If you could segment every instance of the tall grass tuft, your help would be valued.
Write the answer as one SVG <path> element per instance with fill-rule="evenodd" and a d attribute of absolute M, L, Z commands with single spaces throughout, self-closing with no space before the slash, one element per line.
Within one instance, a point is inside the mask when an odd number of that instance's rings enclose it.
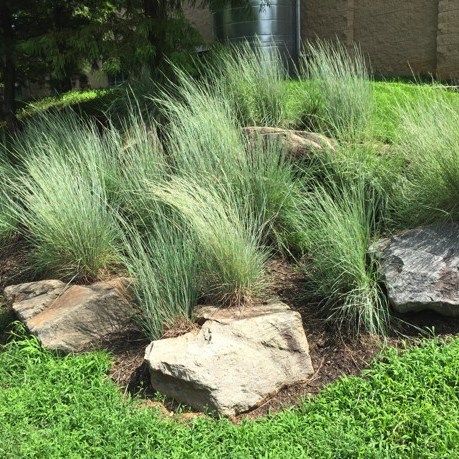
<path fill-rule="evenodd" d="M 14 199 L 11 183 L 14 183 L 17 175 L 13 167 L 5 160 L 0 160 L 0 175 L 2 182 L 0 186 L 0 243 L 4 243 L 11 239 L 17 230 L 17 222 L 14 216 L 11 212 L 11 203 Z"/>
<path fill-rule="evenodd" d="M 156 218 L 156 214 L 150 210 L 156 207 L 156 203 L 148 200 L 149 194 L 147 189 L 150 182 L 160 182 L 170 173 L 169 165 L 162 145 L 158 137 L 156 127 L 153 121 L 143 117 L 138 109 L 132 107 L 129 115 L 120 124 L 118 128 L 112 125 L 104 133 L 104 140 L 109 155 L 116 167 L 115 180 L 114 184 L 116 188 L 110 194 L 110 199 L 112 206 L 117 208 L 121 215 L 132 224 L 136 222 L 139 228 L 146 228 L 150 225 L 154 225 L 152 219 Z"/>
<path fill-rule="evenodd" d="M 363 55 L 360 49 L 355 45 L 350 52 L 339 42 L 316 41 L 307 45 L 302 56 L 302 75 L 308 79 L 310 84 L 306 85 L 307 92 L 305 96 L 308 107 L 314 106 L 313 122 L 318 129 L 343 140 L 357 140 L 367 135 L 370 129 L 374 105 L 369 72 Z"/>
<path fill-rule="evenodd" d="M 263 138 L 247 138 L 242 134 L 236 115 L 231 106 L 225 98 L 216 97 L 211 88 L 200 85 L 182 73 L 180 87 L 172 94 L 164 94 L 161 103 L 169 118 L 167 133 L 167 149 L 175 175 L 193 180 L 205 188 L 215 190 L 222 199 L 231 199 L 230 205 L 245 213 L 247 219 L 256 219 L 263 231 L 264 242 L 276 242 L 277 246 L 285 245 L 295 232 L 292 226 L 294 220 L 301 187 L 296 175 L 295 167 L 285 156 L 284 147 L 281 142 Z"/>
<path fill-rule="evenodd" d="M 390 209 L 393 204 L 393 197 L 398 188 L 397 181 L 404 170 L 405 162 L 402 156 L 390 146 L 371 142 L 363 143 L 342 143 L 333 151 L 325 152 L 319 157 L 314 158 L 309 164 L 306 173 L 310 182 L 312 177 L 333 193 L 337 188 L 342 189 L 352 188 L 355 183 L 359 183 L 368 195 L 372 197 L 372 202 L 374 206 L 374 217 L 377 221 L 382 231 L 392 228 Z"/>
<path fill-rule="evenodd" d="M 109 161 L 103 139 L 96 133 L 95 128 L 79 122 L 72 118 L 64 118 L 51 128 L 53 118 L 44 118 L 42 130 L 38 122 L 27 132 L 24 140 L 17 144 L 17 154 L 24 152 L 18 159 L 21 163 L 22 174 L 9 182 L 15 199 L 9 199 L 10 212 L 34 248 L 33 257 L 35 270 L 67 278 L 96 278 L 102 270 L 108 269 L 118 262 L 118 227 L 109 203 L 107 190 L 111 187 L 116 161 Z"/>
<path fill-rule="evenodd" d="M 267 49 L 257 44 L 244 43 L 220 53 L 215 64 L 208 69 L 209 77 L 216 89 L 218 96 L 228 101 L 236 113 L 239 121 L 243 126 L 257 125 L 280 126 L 286 119 L 285 113 L 287 98 L 285 83 L 287 75 L 283 61 L 276 47 Z"/>
<path fill-rule="evenodd" d="M 347 327 L 357 333 L 363 329 L 371 333 L 384 333 L 387 327 L 388 314 L 386 304 L 379 289 L 375 263 L 369 253 L 369 248 L 376 226 L 374 210 L 377 206 L 372 195 L 366 192 L 364 183 L 357 182 L 350 186 L 337 188 L 333 190 L 319 186 L 307 196 L 305 206 L 304 239 L 313 262 L 307 268 L 310 279 L 311 294 L 322 299 L 322 303 L 329 315 L 329 319 Z"/>
<path fill-rule="evenodd" d="M 431 223 L 438 220 L 459 220 L 459 109 L 453 106 L 441 94 L 436 100 L 425 103 L 420 103 L 402 108 L 400 116 L 401 124 L 398 131 L 397 152 L 405 161 L 406 167 L 398 182 L 398 192 L 394 201 L 393 210 L 394 219 L 403 227 L 409 227 L 422 224 Z"/>
<path fill-rule="evenodd" d="M 239 172 L 246 165 L 246 157 L 242 135 L 240 131 L 232 108 L 226 99 L 217 97 L 207 85 L 202 85 L 183 73 L 179 73 L 180 83 L 172 93 L 164 92 L 159 102 L 168 120 L 166 139 L 169 156 L 176 174 L 196 177 L 216 186 L 218 181 L 228 187 L 233 186 Z"/>
<path fill-rule="evenodd" d="M 187 230 L 174 222 L 163 213 L 159 211 L 147 235 L 140 233 L 134 225 L 124 223 L 125 234 L 124 243 L 125 253 L 123 260 L 128 271 L 134 279 L 134 292 L 141 312 L 140 317 L 140 322 L 147 336 L 152 340 L 161 338 L 165 327 L 170 326 L 177 317 L 191 318 L 192 308 L 196 305 L 199 293 L 200 268 L 199 263 L 200 259 L 196 243 Z"/>
<path fill-rule="evenodd" d="M 206 287 L 203 291 L 205 295 L 221 304 L 240 304 L 252 300 L 263 291 L 264 265 L 268 253 L 259 247 L 259 230 L 257 221 L 248 219 L 246 215 L 241 214 L 240 209 L 234 206 L 230 194 L 226 199 L 212 188 L 205 188 L 192 180 L 175 177 L 166 184 L 153 186 L 152 191 L 159 200 L 167 204 L 179 213 L 200 245 L 200 252 L 206 272 Z"/>

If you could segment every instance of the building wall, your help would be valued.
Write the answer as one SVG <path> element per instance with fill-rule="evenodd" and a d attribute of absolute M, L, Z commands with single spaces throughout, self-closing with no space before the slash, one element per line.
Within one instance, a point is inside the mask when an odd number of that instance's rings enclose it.
<path fill-rule="evenodd" d="M 317 39 L 338 39 L 347 45 L 357 42 L 369 58 L 374 72 L 389 76 L 436 75 L 446 79 L 459 79 L 459 0 L 301 0 L 301 33 L 303 41 Z M 212 19 L 210 13 L 202 10 L 199 11 L 188 9 L 189 16 L 204 36 L 207 42 L 212 40 Z"/>
<path fill-rule="evenodd" d="M 213 17 L 209 10 L 204 8 L 198 8 L 194 9 L 189 6 L 184 6 L 184 12 L 186 16 L 194 27 L 199 31 L 205 43 L 209 43 L 214 40 L 213 25 Z"/>
<path fill-rule="evenodd" d="M 352 40 L 350 22 L 352 19 L 350 9 L 350 0 L 301 0 L 301 34 L 303 41 L 314 40 L 315 38 L 328 39 L 338 39 L 343 43 L 347 44 Z"/>
<path fill-rule="evenodd" d="M 440 77 L 445 79 L 454 78 L 459 78 L 459 0 L 439 0 L 438 17 L 437 52 L 437 70 Z"/>
<path fill-rule="evenodd" d="M 354 40 L 359 43 L 364 53 L 370 56 L 372 66 L 374 71 L 389 75 L 424 74 L 435 73 L 437 56 L 436 44 L 437 34 L 438 0 L 412 0 L 408 1 L 392 0 L 355 0 L 354 19 Z"/>

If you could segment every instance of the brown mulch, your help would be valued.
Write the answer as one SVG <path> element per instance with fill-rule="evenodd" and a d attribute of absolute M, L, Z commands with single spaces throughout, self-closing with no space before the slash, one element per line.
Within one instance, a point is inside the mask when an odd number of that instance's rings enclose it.
<path fill-rule="evenodd" d="M 26 267 L 28 266 L 27 259 L 30 250 L 22 239 L 16 238 L 8 243 L 4 244 L 0 253 L 0 344 L 5 344 L 9 337 L 9 333 L 11 328 L 11 324 L 15 319 L 13 312 L 7 306 L 2 294 L 5 287 L 30 280 L 31 274 Z"/>
<path fill-rule="evenodd" d="M 30 249 L 22 238 L 17 238 L 12 241 L 2 246 L 2 250 L 0 252 L 0 291 L 2 292 L 5 287 L 30 280 L 32 274 L 27 270 L 28 262 L 27 264 Z"/>

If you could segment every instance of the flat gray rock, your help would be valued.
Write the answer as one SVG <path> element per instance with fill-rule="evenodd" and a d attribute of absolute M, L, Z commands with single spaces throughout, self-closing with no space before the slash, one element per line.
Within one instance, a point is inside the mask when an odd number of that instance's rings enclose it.
<path fill-rule="evenodd" d="M 406 231 L 377 243 L 373 249 L 379 259 L 382 278 L 391 304 L 396 311 L 403 313 L 414 311 L 431 310 L 447 316 L 459 317 L 459 223 L 450 223 L 417 228 Z"/>
<path fill-rule="evenodd" d="M 7 287 L 4 291 L 5 298 L 20 319 L 33 334 L 37 336 L 44 347 L 49 349 L 67 352 L 77 352 L 97 347 L 97 344 L 120 332 L 124 331 L 132 325 L 134 310 L 126 295 L 129 279 L 120 278 L 107 282 L 99 282 L 88 286 L 76 285 L 67 285 L 57 280 L 48 280 L 23 284 Z"/>
<path fill-rule="evenodd" d="M 204 321 L 201 329 L 181 336 L 152 342 L 146 350 L 145 357 L 150 369 L 152 385 L 155 389 L 168 396 L 202 411 L 209 410 L 223 415 L 232 416 L 248 411 L 258 405 L 285 386 L 303 382 L 309 378 L 313 371 L 308 344 L 303 328 L 300 315 L 281 303 L 238 310 L 223 310 L 208 308 L 201 312 L 201 317 Z"/>

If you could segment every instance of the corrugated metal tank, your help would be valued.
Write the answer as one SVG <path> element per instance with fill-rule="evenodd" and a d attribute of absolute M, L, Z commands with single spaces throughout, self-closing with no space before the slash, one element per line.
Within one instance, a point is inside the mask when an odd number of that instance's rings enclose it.
<path fill-rule="evenodd" d="M 247 40 L 259 43 L 264 47 L 269 48 L 273 46 L 277 47 L 286 61 L 290 59 L 296 60 L 299 53 L 299 0 L 251 0 L 247 2 L 237 0 L 231 2 L 217 11 L 214 15 L 215 30 L 218 41 L 235 43 Z"/>

